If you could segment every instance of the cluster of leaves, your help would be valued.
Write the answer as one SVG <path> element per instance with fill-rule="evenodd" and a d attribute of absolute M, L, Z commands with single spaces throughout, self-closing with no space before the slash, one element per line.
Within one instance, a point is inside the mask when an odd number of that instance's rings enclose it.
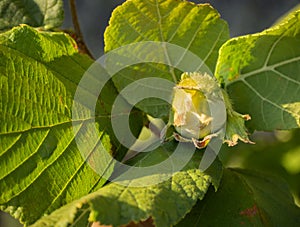
<path fill-rule="evenodd" d="M 181 171 L 173 175 L 169 180 L 154 186 L 137 188 L 129 185 L 144 179 L 135 179 L 127 186 L 107 182 L 92 170 L 81 155 L 76 145 L 73 126 L 78 125 L 77 136 L 88 136 L 89 127 L 95 123 L 99 131 L 99 137 L 93 146 L 96 151 L 99 141 L 120 159 L 126 151 L 113 135 L 110 123 L 110 115 L 112 104 L 119 91 L 135 80 L 154 76 L 170 80 L 174 80 L 168 67 L 152 64 L 143 64 L 124 70 L 105 86 L 98 100 L 94 122 L 89 112 L 80 120 L 72 122 L 71 111 L 77 86 L 85 72 L 94 61 L 87 56 L 79 53 L 75 41 L 65 33 L 44 30 L 60 27 L 62 20 L 62 0 L 31 1 L 3 0 L 0 5 L 0 62 L 0 185 L 1 191 L 0 208 L 9 213 L 26 225 L 41 226 L 84 226 L 94 222 L 116 226 L 125 225 L 132 221 L 137 222 L 151 218 L 156 226 L 228 225 L 265 226 L 298 226 L 300 222 L 300 212 L 284 182 L 268 175 L 240 169 L 225 169 L 218 159 L 205 173 L 198 169 L 201 151 L 197 152 L 189 164 Z M 227 24 L 209 4 L 197 5 L 187 1 L 175 0 L 130 0 L 115 9 L 105 34 L 105 51 L 108 52 L 124 45 L 142 41 L 155 41 L 168 42 L 185 48 L 200 57 L 216 76 L 220 84 L 226 89 L 237 111 L 250 114 L 253 119 L 246 124 L 250 131 L 300 128 L 300 76 L 300 11 L 294 11 L 276 25 L 260 33 L 230 39 Z M 169 156 L 177 145 L 175 141 L 170 141 L 149 153 L 136 157 L 135 164 L 141 166 L 157 163 Z M 133 130 L 137 136 L 143 125 L 143 111 L 149 114 L 169 115 L 161 102 L 144 105 L 153 107 L 135 111 Z M 76 100 L 78 106 L 84 109 L 85 103 Z M 114 169 L 112 165 L 106 170 L 111 173 Z"/>

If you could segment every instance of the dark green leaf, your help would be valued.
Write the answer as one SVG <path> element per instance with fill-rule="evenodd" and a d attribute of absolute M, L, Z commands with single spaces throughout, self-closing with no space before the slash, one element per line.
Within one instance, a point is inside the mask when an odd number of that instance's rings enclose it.
<path fill-rule="evenodd" d="M 40 27 L 47 30 L 59 27 L 62 25 L 64 15 L 63 14 L 63 0 L 1 0 L 0 5 L 0 31 L 7 30 L 15 26 L 22 24 L 26 24 L 30 25 L 34 27 Z"/>
<path fill-rule="evenodd" d="M 220 55 L 216 72 L 216 76 L 225 83 L 227 90 L 236 110 L 241 113 L 248 114 L 253 118 L 248 125 L 252 130 L 263 130 L 286 129 L 296 128 L 300 126 L 300 79 L 299 75 L 300 65 L 300 11 L 295 12 L 280 24 L 260 33 L 240 37 L 232 39 L 225 43 L 220 50 Z"/>
<path fill-rule="evenodd" d="M 300 209 L 294 204 L 293 199 L 285 183 L 276 178 L 251 171 L 235 169 L 229 169 L 224 171 L 224 176 L 217 192 L 210 190 L 205 197 L 203 201 L 199 201 L 190 213 L 177 225 L 186 227 L 197 226 L 283 226 L 299 226 L 300 222 Z"/>

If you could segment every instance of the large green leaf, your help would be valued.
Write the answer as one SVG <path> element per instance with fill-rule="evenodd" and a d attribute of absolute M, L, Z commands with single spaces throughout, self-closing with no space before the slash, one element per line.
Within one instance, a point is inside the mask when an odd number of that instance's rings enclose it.
<path fill-rule="evenodd" d="M 294 204 L 293 199 L 285 183 L 280 180 L 273 177 L 262 175 L 252 171 L 235 169 L 229 169 L 224 171 L 224 176 L 220 186 L 218 192 L 209 191 L 202 202 L 200 201 L 178 226 L 220 226 L 224 225 L 229 226 L 300 226 L 300 209 Z"/>
<path fill-rule="evenodd" d="M 286 21 L 288 21 L 288 18 L 289 20 L 291 16 L 292 17 L 295 11 L 299 11 L 300 9 L 300 4 L 299 4 L 295 6 L 279 18 L 275 21 L 274 25 L 278 25 Z"/>
<path fill-rule="evenodd" d="M 245 144 L 241 144 L 235 147 L 229 148 L 224 146 L 222 151 L 220 151 L 222 161 L 224 165 L 239 167 L 239 168 L 254 169 L 260 172 L 269 173 L 285 179 L 288 183 L 291 191 L 299 207 L 300 203 L 300 163 L 299 159 L 300 155 L 300 146 L 299 142 L 300 134 L 300 128 L 295 130 L 287 131 L 276 131 L 275 134 L 263 134 L 259 133 L 253 135 L 253 138 L 256 142 L 255 146 L 249 146 Z"/>
<path fill-rule="evenodd" d="M 119 184 L 125 182 L 111 183 L 89 195 L 71 203 L 57 210 L 50 215 L 43 218 L 37 222 L 34 226 L 52 226 L 56 225 L 63 226 L 83 226 L 82 223 L 88 224 L 88 222 L 99 222 L 105 225 L 119 226 L 128 223 L 132 221 L 137 222 L 141 220 L 145 220 L 151 217 L 154 221 L 155 226 L 162 227 L 174 225 L 188 213 L 195 204 L 197 200 L 202 200 L 210 185 L 218 186 L 222 173 L 222 166 L 218 160 L 204 173 L 198 169 L 200 159 L 202 155 L 197 152 L 193 160 L 181 171 L 176 173 L 168 180 L 158 184 L 146 187 L 134 187 L 134 185 L 157 178 L 165 177 L 163 173 L 134 179 L 127 182 L 128 186 Z M 158 148 L 154 151 L 143 155 L 139 158 L 135 165 L 140 167 L 143 166 L 151 166 L 169 157 L 172 153 L 177 143 L 171 142 Z"/>
<path fill-rule="evenodd" d="M 251 129 L 263 130 L 286 129 L 296 128 L 300 126 L 300 79 L 299 75 L 300 69 L 300 11 L 295 12 L 280 24 L 267 30 L 257 34 L 240 37 L 232 39 L 221 47 L 216 74 L 219 79 L 225 83 L 228 92 L 232 100 L 237 111 L 241 113 L 251 114 L 252 120 L 248 122 Z"/>
<path fill-rule="evenodd" d="M 69 37 L 62 33 L 39 32 L 27 25 L 23 25 L 0 35 L 0 167 L 0 186 L 1 190 L 0 203 L 1 208 L 27 224 L 33 223 L 42 216 L 73 200 L 92 192 L 103 185 L 105 181 L 88 166 L 77 147 L 76 141 L 82 141 L 90 150 L 82 155 L 90 159 L 90 164 L 95 161 L 93 168 L 98 164 L 104 165 L 102 158 L 95 160 L 98 149 L 119 153 L 121 147 L 116 139 L 112 135 L 110 119 L 110 108 L 117 93 L 111 82 L 103 89 L 97 106 L 95 121 L 93 124 L 93 111 L 89 109 L 85 98 L 73 101 L 77 86 L 83 75 L 92 63 L 88 57 L 78 54 L 75 42 Z M 81 117 L 71 115 L 72 104 L 76 105 Z M 89 131 L 96 125 L 98 134 L 94 138 Z M 107 166 L 108 175 L 112 171 L 112 167 Z M 136 114 L 134 122 L 139 123 L 139 118 Z M 97 89 L 98 81 L 92 81 Z M 92 91 L 93 87 L 88 87 L 86 91 Z M 100 141 L 104 148 L 100 148 Z"/>
<path fill-rule="evenodd" d="M 114 77 L 114 82 L 119 92 L 130 83 L 139 79 L 153 77 L 166 79 L 176 83 L 180 78 L 181 73 L 174 69 L 179 68 L 180 71 L 190 72 L 199 71 L 209 71 L 214 72 L 220 46 L 229 38 L 229 33 L 227 23 L 221 19 L 217 11 L 207 4 L 203 4 L 197 5 L 188 1 L 166 0 L 134 0 L 127 1 L 122 5 L 115 9 L 110 20 L 109 25 L 104 34 L 105 42 L 105 51 L 108 52 L 129 44 L 136 44 L 126 50 L 122 54 L 134 62 L 138 59 L 147 62 L 145 59 L 156 62 L 160 62 L 161 64 L 148 63 L 140 64 L 124 69 Z M 136 106 L 155 116 L 167 116 L 170 106 L 158 99 L 149 99 Z M 141 89 L 145 92 L 149 89 L 157 89 L 156 85 L 148 84 L 144 85 L 140 84 Z M 147 41 L 163 42 L 162 46 L 148 45 L 139 43 Z"/>
<path fill-rule="evenodd" d="M 0 5 L 0 30 L 7 30 L 15 26 L 22 24 L 27 24 L 36 27 L 41 27 L 45 29 L 50 29 L 60 27 L 62 24 L 64 15 L 63 14 L 63 0 L 1 0 Z"/>

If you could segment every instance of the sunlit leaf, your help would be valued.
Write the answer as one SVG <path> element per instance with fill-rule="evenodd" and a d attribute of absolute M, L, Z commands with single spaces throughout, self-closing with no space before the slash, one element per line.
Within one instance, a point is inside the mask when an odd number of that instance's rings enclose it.
<path fill-rule="evenodd" d="M 0 35 L 0 167 L 0 186 L 1 190 L 0 207 L 26 224 L 33 223 L 42 216 L 49 213 L 63 205 L 89 193 L 102 186 L 106 180 L 92 170 L 83 157 L 93 161 L 94 154 L 98 152 L 100 141 L 108 153 L 118 152 L 121 148 L 117 140 L 111 139 L 110 110 L 116 91 L 110 82 L 101 93 L 101 102 L 98 103 L 96 111 L 90 110 L 82 100 L 73 100 L 77 86 L 82 76 L 92 63 L 88 57 L 78 54 L 75 43 L 71 38 L 62 33 L 39 32 L 31 27 L 23 25 Z M 81 154 L 77 147 L 75 137 L 91 148 L 87 154 Z M 78 119 L 71 114 L 73 104 L 77 106 L 82 118 Z M 97 127 L 98 133 L 95 140 L 91 141 L 90 128 Z M 105 165 L 105 161 L 100 158 L 94 165 Z M 106 166 L 108 175 L 112 172 L 112 166 Z M 139 117 L 135 115 L 135 123 L 139 123 Z M 137 124 L 134 130 L 138 130 Z M 92 113 L 96 112 L 95 118 Z"/>
<path fill-rule="evenodd" d="M 137 59 L 148 59 L 165 64 L 151 64 L 146 62 L 123 70 L 114 77 L 114 82 L 119 92 L 130 83 L 139 79 L 153 77 L 166 79 L 176 83 L 180 78 L 181 73 L 175 70 L 177 68 L 181 71 L 187 72 L 204 71 L 210 74 L 214 72 L 220 46 L 229 38 L 229 33 L 227 23 L 221 19 L 217 11 L 207 4 L 203 4 L 197 5 L 188 1 L 182 1 L 172 0 L 166 1 L 146 0 L 135 0 L 128 1 L 114 10 L 108 27 L 105 32 L 105 51 L 108 52 L 125 45 L 136 44 L 127 50 L 125 54 L 134 61 Z M 163 116 L 168 116 L 170 106 L 158 99 L 148 99 L 137 105 L 140 108 L 156 117 Z M 161 46 L 151 46 L 137 42 L 152 41 L 166 43 Z M 141 85 L 145 93 L 149 89 L 156 89 L 156 85 L 149 84 Z M 190 53 L 195 55 L 193 58 Z"/>
<path fill-rule="evenodd" d="M 77 223 L 98 222 L 105 225 L 109 225 L 118 226 L 126 224 L 132 221 L 137 222 L 148 219 L 150 217 L 153 219 L 155 226 L 162 227 L 174 225 L 186 214 L 190 211 L 195 204 L 197 200 L 202 200 L 210 185 L 218 186 L 222 172 L 222 164 L 217 159 L 207 172 L 203 173 L 198 169 L 199 161 L 201 154 L 196 153 L 194 158 L 185 169 L 175 174 L 168 180 L 155 185 L 144 187 L 139 187 L 133 186 L 145 181 L 148 182 L 154 179 L 158 179 L 165 176 L 165 174 L 158 174 L 134 179 L 127 182 L 110 183 L 94 193 L 73 202 L 61 208 L 38 221 L 34 226 L 51 226 L 55 225 L 66 226 L 70 225 L 77 226 L 81 226 Z M 158 148 L 154 151 L 141 157 L 136 159 L 136 166 L 151 166 L 169 157 L 177 144 L 172 142 Z"/>

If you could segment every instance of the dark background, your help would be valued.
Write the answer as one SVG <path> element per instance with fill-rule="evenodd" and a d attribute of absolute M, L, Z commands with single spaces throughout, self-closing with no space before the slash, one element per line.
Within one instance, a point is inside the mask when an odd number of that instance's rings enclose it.
<path fill-rule="evenodd" d="M 216 0 L 200 1 L 194 0 L 195 3 L 210 3 L 214 8 L 218 10 L 222 18 L 228 22 L 232 37 L 261 31 L 271 26 L 279 17 L 287 12 L 300 2 L 300 0 Z M 103 34 L 106 26 L 107 26 L 111 13 L 115 7 L 123 3 L 125 0 L 77 0 L 78 14 L 84 36 L 89 48 L 90 48 L 95 57 L 99 57 L 103 52 Z M 65 21 L 63 25 L 64 28 L 71 28 L 72 26 L 69 9 L 68 0 L 64 0 L 65 4 Z"/>
<path fill-rule="evenodd" d="M 300 0 L 212 0 L 210 1 L 192 1 L 196 3 L 210 3 L 214 8 L 218 10 L 222 18 L 228 22 L 232 38 L 233 37 L 261 31 L 269 27 L 281 16 L 289 11 L 295 6 L 300 3 Z M 85 40 L 89 48 L 95 57 L 100 57 L 103 52 L 103 34 L 109 20 L 111 13 L 115 7 L 125 2 L 121 0 L 77 0 L 78 15 Z M 0 227 L 17 227 L 21 225 L 17 223 L 6 214 L 0 214 Z M 65 21 L 62 28 L 72 28 L 72 23 L 69 9 L 68 0 L 64 0 L 65 4 Z"/>

